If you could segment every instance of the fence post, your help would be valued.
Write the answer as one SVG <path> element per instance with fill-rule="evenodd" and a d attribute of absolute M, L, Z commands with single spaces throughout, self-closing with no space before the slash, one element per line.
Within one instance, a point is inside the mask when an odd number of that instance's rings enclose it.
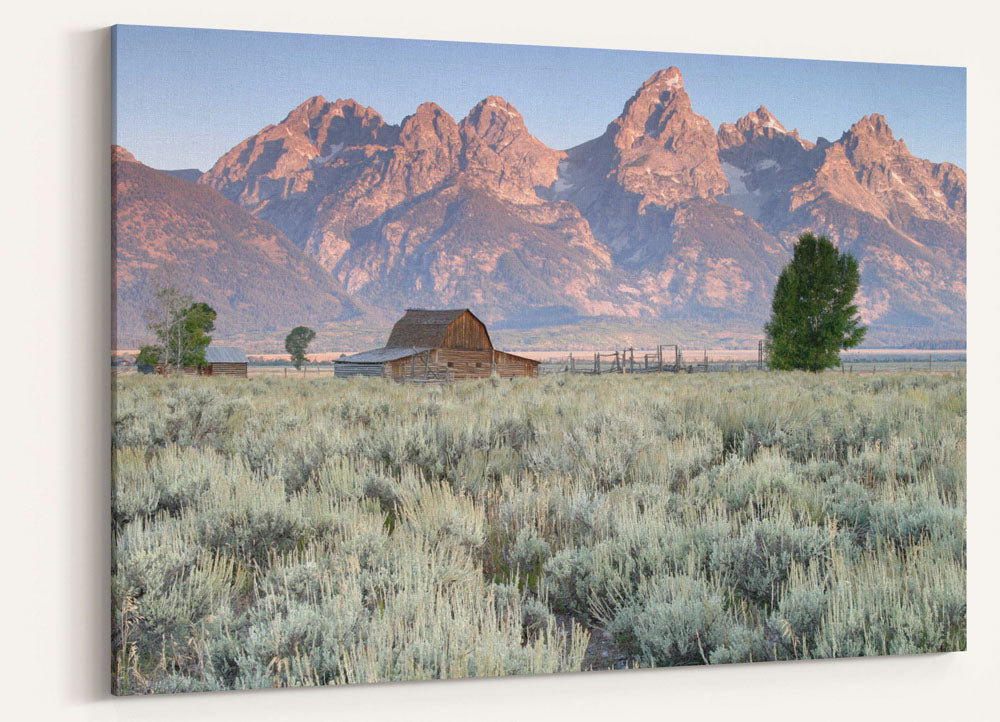
<path fill-rule="evenodd" d="M 634 347 L 630 347 L 629 351 L 630 355 L 630 368 L 629 372 L 634 374 Z"/>
<path fill-rule="evenodd" d="M 570 353 L 569 356 L 569 362 L 571 374 L 575 372 L 575 367 L 574 358 L 572 353 Z"/>

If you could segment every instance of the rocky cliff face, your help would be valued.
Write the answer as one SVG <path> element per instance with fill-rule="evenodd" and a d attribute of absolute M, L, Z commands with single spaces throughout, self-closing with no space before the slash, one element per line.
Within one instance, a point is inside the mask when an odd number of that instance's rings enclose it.
<path fill-rule="evenodd" d="M 568 151 L 557 181 L 550 190 L 553 196 L 576 204 L 590 223 L 596 238 L 608 246 L 616 263 L 629 275 L 630 298 L 653 305 L 661 315 L 691 319 L 704 318 L 707 309 L 732 309 L 755 318 L 766 308 L 771 285 L 787 252 L 782 243 L 765 231 L 755 219 L 715 200 L 727 190 L 727 179 L 719 158 L 719 144 L 710 122 L 695 113 L 677 67 L 656 72 L 639 88 L 601 137 Z"/>
<path fill-rule="evenodd" d="M 779 206 L 787 206 L 787 193 L 794 186 L 807 180 L 813 176 L 822 158 L 822 149 L 817 150 L 816 145 L 800 138 L 797 131 L 788 131 L 766 107 L 762 106 L 755 111 L 739 119 L 735 124 L 723 123 L 718 130 L 719 157 L 728 182 L 728 191 L 720 200 L 751 215 L 770 227 L 774 227 L 773 216 L 780 211 Z M 826 147 L 828 143 L 820 141 L 819 145 Z"/>
<path fill-rule="evenodd" d="M 763 107 L 717 130 L 694 110 L 678 68 L 655 72 L 635 93 L 601 136 L 567 151 L 551 149 L 531 135 L 520 112 L 501 97 L 486 97 L 458 122 L 434 103 L 424 103 L 396 127 L 352 100 L 313 98 L 225 154 L 200 180 L 254 215 L 275 225 L 360 302 L 393 314 L 408 306 L 471 306 L 492 324 L 547 325 L 592 316 L 678 320 L 698 328 L 723 329 L 728 325 L 759 329 L 768 314 L 771 289 L 797 235 L 806 230 L 826 234 L 858 256 L 863 269 L 862 306 L 867 322 L 917 338 L 964 336 L 965 281 L 965 174 L 959 167 L 914 158 L 880 115 L 865 116 L 835 142 L 803 140 Z"/>
<path fill-rule="evenodd" d="M 550 189 L 551 197 L 568 200 L 577 205 L 590 222 L 596 235 L 620 256 L 627 259 L 662 231 L 663 221 L 658 212 L 695 198 L 710 198 L 726 191 L 726 179 L 719 161 L 714 130 L 708 120 L 694 113 L 678 68 L 655 72 L 628 101 L 619 117 L 612 121 L 602 136 L 567 151 L 567 158 L 559 167 L 559 176 Z M 644 219 L 648 211 L 656 220 Z"/>
<path fill-rule="evenodd" d="M 541 202 L 536 190 L 552 185 L 556 181 L 558 165 L 566 154 L 547 147 L 528 132 L 522 117 L 516 109 L 502 98 L 490 96 L 479 103 L 460 124 L 460 133 L 463 143 L 461 169 L 468 182 L 498 197 L 515 203 L 536 205 Z"/>
<path fill-rule="evenodd" d="M 500 97 L 486 97 L 459 123 L 436 104 L 424 103 L 398 127 L 385 125 L 372 110 L 362 109 L 351 116 L 365 121 L 329 129 L 322 118 L 331 117 L 324 104 L 313 98 L 282 121 L 231 150 L 201 179 L 257 215 L 279 226 L 359 299 L 395 312 L 410 306 L 476 305 L 490 322 L 535 316 L 539 322 L 572 319 L 580 315 L 638 315 L 642 310 L 634 303 L 620 303 L 608 279 L 616 275 L 606 248 L 594 239 L 587 223 L 573 205 L 541 197 L 537 191 L 554 183 L 563 153 L 548 148 L 529 133 L 519 112 Z M 258 150 L 276 138 L 282 143 L 271 155 Z M 361 108 L 352 101 L 338 101 L 333 107 Z"/>

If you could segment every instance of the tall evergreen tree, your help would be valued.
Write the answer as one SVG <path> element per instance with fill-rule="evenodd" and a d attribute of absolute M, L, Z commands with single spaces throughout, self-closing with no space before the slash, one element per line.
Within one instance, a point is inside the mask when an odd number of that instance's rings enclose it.
<path fill-rule="evenodd" d="M 770 321 L 765 325 L 766 343 L 770 367 L 779 370 L 800 369 L 814 371 L 839 366 L 839 350 L 857 346 L 865 336 L 866 328 L 861 325 L 854 299 L 860 285 L 860 277 L 857 260 L 848 253 L 841 253 L 827 237 L 806 233 L 800 237 L 794 248 L 792 261 L 782 270 L 775 288 Z"/>

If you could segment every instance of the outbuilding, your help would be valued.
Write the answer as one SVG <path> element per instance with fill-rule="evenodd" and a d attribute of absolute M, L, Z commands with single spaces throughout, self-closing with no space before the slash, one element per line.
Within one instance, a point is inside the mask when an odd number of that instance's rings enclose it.
<path fill-rule="evenodd" d="M 244 352 L 239 347 L 215 346 L 210 345 L 205 352 L 206 366 L 186 366 L 182 368 L 183 375 L 210 376 L 248 376 L 248 359 Z M 167 376 L 168 368 L 165 364 L 161 363 L 155 366 L 155 373 Z"/>
<path fill-rule="evenodd" d="M 206 366 L 201 373 L 211 376 L 248 376 L 248 359 L 243 350 L 237 347 L 221 346 L 210 346 L 205 351 Z"/>
<path fill-rule="evenodd" d="M 424 381 L 487 378 L 495 374 L 503 378 L 538 376 L 539 361 L 494 349 L 485 325 L 468 309 L 431 310 L 427 309 L 408 309 L 403 317 L 396 322 L 384 347 L 344 357 L 335 361 L 336 375 L 341 377 L 358 376 L 389 377 L 398 380 Z"/>

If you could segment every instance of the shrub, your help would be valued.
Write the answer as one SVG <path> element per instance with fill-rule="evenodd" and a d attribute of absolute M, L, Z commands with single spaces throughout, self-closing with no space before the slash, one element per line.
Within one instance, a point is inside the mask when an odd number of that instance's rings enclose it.
<path fill-rule="evenodd" d="M 965 376 L 774 375 L 571 376 L 420 387 L 363 379 L 348 384 L 335 380 L 118 377 L 113 430 L 113 636 L 115 689 L 126 692 L 163 692 L 580 670 L 589 636 L 583 625 L 611 630 L 628 655 L 627 666 L 693 664 L 962 649 L 965 644 Z"/>

